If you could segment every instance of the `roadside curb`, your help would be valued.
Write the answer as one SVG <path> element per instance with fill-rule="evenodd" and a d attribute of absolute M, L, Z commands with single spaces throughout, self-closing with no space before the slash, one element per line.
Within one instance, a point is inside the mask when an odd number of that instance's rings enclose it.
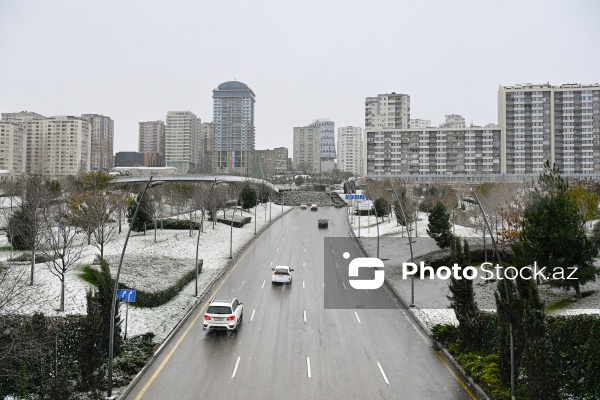
<path fill-rule="evenodd" d="M 411 317 L 427 335 L 427 336 L 431 342 L 431 346 L 434 351 L 440 351 L 444 359 L 451 364 L 454 369 L 459 372 L 461 376 L 470 389 L 474 390 L 476 395 L 479 400 L 491 400 L 483 390 L 464 370 L 444 346 L 433 338 L 432 332 L 420 318 L 415 314 L 414 310 L 419 308 L 411 307 L 408 304 L 400 294 L 389 281 L 385 277 L 385 284 L 400 301 L 404 309 L 408 312 Z M 361 252 L 366 256 L 370 256 L 364 248 L 361 242 L 357 237 L 347 217 L 346 219 L 352 239 L 357 243 L 357 244 Z"/>
<path fill-rule="evenodd" d="M 271 222 L 263 226 L 250 240 L 245 243 L 239 251 L 235 253 L 233 259 L 229 260 L 218 275 L 212 280 L 203 292 L 189 307 L 185 314 L 182 318 L 166 337 L 159 347 L 150 358 L 145 365 L 125 388 L 122 393 L 116 394 L 116 399 L 122 399 L 126 397 L 140 380 L 142 377 L 153 364 L 162 352 L 164 348 L 179 331 L 188 320 L 197 310 L 198 306 L 202 304 L 216 284 L 230 269 L 237 261 L 239 258 L 262 234 L 266 230 L 274 223 L 294 208 L 292 207 L 276 217 L 272 218 Z"/>

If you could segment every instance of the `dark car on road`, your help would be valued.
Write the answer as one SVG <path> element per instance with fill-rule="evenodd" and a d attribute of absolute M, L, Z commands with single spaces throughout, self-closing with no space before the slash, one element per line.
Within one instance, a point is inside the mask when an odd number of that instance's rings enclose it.
<path fill-rule="evenodd" d="M 318 222 L 318 227 L 320 228 L 324 228 L 328 227 L 328 224 L 329 220 L 327 219 L 319 219 Z"/>

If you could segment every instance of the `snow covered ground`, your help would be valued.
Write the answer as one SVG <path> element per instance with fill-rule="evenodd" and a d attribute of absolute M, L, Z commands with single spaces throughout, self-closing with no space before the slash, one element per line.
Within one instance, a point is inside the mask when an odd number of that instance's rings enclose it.
<path fill-rule="evenodd" d="M 141 233 L 132 233 L 128 243 L 120 280 L 131 287 L 157 290 L 172 283 L 188 270 L 194 266 L 197 235 L 197 230 L 191 238 L 187 230 L 158 230 L 154 243 L 154 230 L 148 230 L 145 236 Z M 81 266 L 92 263 L 98 251 L 94 246 L 86 246 L 84 256 L 77 267 L 67 273 L 66 284 L 65 313 L 59 312 L 60 280 L 51 274 L 45 264 L 36 264 L 34 286 L 24 286 L 15 303 L 25 305 L 21 310 L 28 313 L 41 312 L 48 315 L 82 314 L 86 312 L 85 293 L 91 286 L 80 277 Z M 172 301 L 159 307 L 147 308 L 129 307 L 128 330 L 129 337 L 151 331 L 155 333 L 157 342 L 162 342 L 195 302 L 195 282 L 191 281 Z M 390 285 L 410 304 L 412 279 L 402 279 L 400 267 L 402 262 L 411 259 L 405 229 L 403 233 L 393 215 L 389 223 L 387 218 L 379 224 L 380 242 L 380 256 L 386 264 L 386 277 Z M 201 236 L 199 258 L 204 260 L 203 268 L 198 280 L 198 292 L 201 296 L 217 276 L 223 271 L 229 260 L 229 244 L 230 226 L 217 223 L 213 231 L 212 223 L 205 221 L 205 231 Z M 414 313 L 429 327 L 439 323 L 456 323 L 453 310 L 449 309 L 448 282 L 444 280 L 414 279 Z M 581 313 L 600 313 L 600 280 L 586 285 L 581 290 L 586 297 L 576 302 L 565 299 L 573 299 L 573 293 L 543 286 L 541 292 L 548 306 L 562 301 L 561 308 L 554 312 L 562 314 Z M 414 258 L 439 249 L 434 241 L 426 235 L 427 213 L 420 213 L 416 232 L 412 231 Z M 375 256 L 377 231 L 374 217 L 361 216 L 360 221 L 360 240 L 369 255 Z M 495 283 L 479 281 L 475 284 L 476 299 L 480 308 L 488 309 L 494 307 Z M 126 235 L 125 229 L 115 240 L 106 246 L 105 254 L 115 274 Z M 242 228 L 233 228 L 233 252 L 237 253 L 254 235 L 254 220 Z M 481 243 L 481 233 L 476 233 L 470 228 L 455 226 L 455 234 L 468 238 L 471 243 Z M 269 210 L 259 206 L 257 210 L 257 230 L 269 223 Z M 30 263 L 13 264 L 16 272 L 21 272 L 25 281 L 29 279 Z M 359 217 L 348 215 L 349 221 L 358 237 Z M 282 206 L 272 204 L 272 219 L 282 215 Z M 0 261 L 4 261 L 11 255 L 7 249 L 0 252 Z M 0 245 L 5 246 L 7 241 L 5 236 L 0 239 Z M 243 214 L 254 218 L 254 209 Z M 284 213 L 294 207 L 284 206 Z"/>
<path fill-rule="evenodd" d="M 403 279 L 401 268 L 402 262 L 410 261 L 410 251 L 406 229 L 396 225 L 396 217 L 392 215 L 390 223 L 386 217 L 382 223 L 379 219 L 380 248 L 379 253 L 386 267 L 386 280 L 407 303 L 411 303 L 413 282 L 411 278 Z M 448 281 L 439 279 L 420 279 L 414 278 L 414 293 L 415 315 L 430 328 L 435 324 L 457 323 L 454 313 L 450 307 Z M 541 285 L 540 294 L 548 307 L 558 303 L 560 307 L 551 313 L 559 314 L 594 313 L 600 314 L 600 276 L 596 282 L 588 283 L 582 287 L 583 298 L 578 301 L 574 300 L 574 291 L 566 291 L 545 285 Z M 366 252 L 371 256 L 376 256 L 377 242 L 377 228 L 374 217 L 350 215 L 348 217 L 355 234 L 360 240 Z M 414 258 L 439 249 L 434 240 L 426 234 L 428 219 L 427 213 L 419 213 L 416 233 L 414 227 L 411 232 Z M 487 274 L 480 272 L 474 286 L 477 304 L 482 309 L 495 309 L 494 293 L 497 286 L 494 281 L 480 279 Z M 470 228 L 456 225 L 453 229 L 456 235 L 467 239 L 471 245 L 484 243 L 480 233 Z M 487 245 L 492 246 L 488 236 Z M 599 259 L 596 264 L 600 266 Z"/>
<path fill-rule="evenodd" d="M 190 237 L 188 230 L 160 230 L 156 231 L 156 244 L 154 240 L 154 230 L 148 230 L 146 234 L 132 232 L 126 250 L 120 280 L 129 286 L 146 290 L 159 290 L 173 283 L 186 272 L 194 267 L 197 238 L 197 231 Z M 41 312 L 48 315 L 86 314 L 85 292 L 92 286 L 80 277 L 82 266 L 93 262 L 99 252 L 94 246 L 86 246 L 83 257 L 76 268 L 67 273 L 66 280 L 65 313 L 59 312 L 60 298 L 60 280 L 50 272 L 45 264 L 35 264 L 34 286 L 24 286 L 19 296 L 13 300 L 15 304 L 26 304 L 20 311 L 27 313 Z M 162 342 L 195 302 L 195 284 L 193 280 L 171 301 L 159 307 L 149 308 L 129 307 L 128 326 L 127 333 L 129 337 L 153 331 L 158 342 Z M 230 234 L 230 226 L 218 223 L 213 230 L 212 222 L 204 220 L 205 227 L 200 239 L 199 258 L 203 260 L 203 267 L 198 279 L 198 294 L 201 296 L 229 262 Z M 241 228 L 233 228 L 233 251 L 234 255 L 249 241 L 254 237 L 254 208 L 244 212 L 243 216 L 252 216 L 252 221 Z M 127 225 L 124 223 L 122 233 L 104 248 L 105 259 L 109 260 L 114 277 L 116 272 L 127 233 Z M 257 207 L 256 220 L 257 231 L 269 223 L 269 208 Z M 30 262 L 14 264 L 15 272 L 20 272 L 28 283 L 30 271 Z M 272 204 L 271 215 L 272 219 L 282 215 L 282 206 Z M 0 261 L 5 261 L 10 255 L 10 251 L 5 250 L 0 252 Z M 0 241 L 0 246 L 8 245 L 5 235 Z M 293 207 L 284 206 L 283 214 Z M 122 304 L 122 319 L 125 310 Z M 188 218 L 186 213 L 180 218 Z"/>

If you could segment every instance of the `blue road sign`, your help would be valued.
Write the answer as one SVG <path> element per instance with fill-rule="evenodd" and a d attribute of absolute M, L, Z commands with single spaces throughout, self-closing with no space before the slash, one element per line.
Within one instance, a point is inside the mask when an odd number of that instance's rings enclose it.
<path fill-rule="evenodd" d="M 345 200 L 363 200 L 365 199 L 364 194 L 345 194 Z"/>
<path fill-rule="evenodd" d="M 120 301 L 127 302 L 135 302 L 136 298 L 136 290 L 118 290 L 118 298 Z"/>

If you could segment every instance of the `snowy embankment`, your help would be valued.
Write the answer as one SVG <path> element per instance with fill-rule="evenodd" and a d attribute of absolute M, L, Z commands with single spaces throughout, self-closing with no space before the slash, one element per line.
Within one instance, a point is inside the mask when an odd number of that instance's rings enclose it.
<path fill-rule="evenodd" d="M 188 230 L 163 230 L 157 229 L 155 243 L 154 230 L 148 230 L 145 234 L 132 232 L 128 242 L 121 272 L 120 281 L 131 287 L 148 291 L 159 290 L 174 283 L 186 272 L 194 267 L 198 232 L 194 230 L 191 237 Z M 45 264 L 35 264 L 34 286 L 25 285 L 12 303 L 21 305 L 20 312 L 31 314 L 39 312 L 49 315 L 86 314 L 86 291 L 92 287 L 80 277 L 84 265 L 92 263 L 99 252 L 94 246 L 89 245 L 84 248 L 84 254 L 77 266 L 66 274 L 65 312 L 59 312 L 60 296 L 60 280 L 50 272 Z M 129 307 L 127 333 L 128 337 L 150 332 L 155 333 L 157 342 L 162 342 L 195 302 L 195 281 L 191 281 L 175 298 L 162 306 L 150 308 Z M 203 267 L 198 279 L 198 295 L 202 296 L 212 282 L 223 270 L 229 261 L 231 227 L 217 222 L 214 228 L 212 222 L 204 220 L 204 231 L 200 236 L 199 259 L 203 259 Z M 244 216 L 252 216 L 252 221 L 241 228 L 233 228 L 233 256 L 255 235 L 254 208 L 243 212 Z M 123 232 L 105 247 L 104 254 L 110 264 L 113 277 L 116 273 L 127 232 L 127 225 L 123 223 Z M 256 231 L 269 224 L 270 217 L 274 220 L 293 207 L 272 204 L 271 210 L 259 204 L 256 214 Z M 30 263 L 13 263 L 14 273 L 22 273 L 23 278 L 29 283 Z M 10 251 L 0 251 L 0 261 L 6 261 L 10 256 Z M 122 304 L 121 313 L 124 320 L 126 310 Z M 4 236 L 0 245 L 7 245 L 7 240 Z M 181 219 L 188 218 L 190 214 L 182 214 Z M 197 212 L 198 220 L 201 213 Z"/>
<path fill-rule="evenodd" d="M 402 272 L 402 263 L 410 261 L 410 249 L 406 229 L 397 224 L 395 216 L 393 214 L 389 220 L 386 216 L 383 222 L 379 218 L 379 254 L 386 267 L 386 280 L 402 298 L 409 305 L 414 293 L 415 315 L 429 328 L 437 324 L 457 324 L 454 312 L 450 307 L 448 284 L 450 280 L 422 278 L 416 276 L 413 283 L 411 277 L 404 278 Z M 540 293 L 547 307 L 551 307 L 553 314 L 600 313 L 600 278 L 595 282 L 588 283 L 582 287 L 583 298 L 575 302 L 574 291 L 566 291 L 544 284 L 540 286 Z M 364 216 L 348 215 L 349 223 L 369 256 L 375 257 L 377 253 L 377 225 L 373 216 Z M 413 259 L 439 249 L 434 240 L 427 235 L 428 213 L 418 213 L 417 230 L 411 229 Z M 496 281 L 481 279 L 490 276 L 480 270 L 474 282 L 475 298 L 480 309 L 495 309 L 494 293 L 497 287 Z M 471 228 L 457 225 L 453 227 L 455 235 L 466 238 L 471 245 L 484 243 L 480 233 Z M 492 245 L 487 237 L 487 247 Z"/>

